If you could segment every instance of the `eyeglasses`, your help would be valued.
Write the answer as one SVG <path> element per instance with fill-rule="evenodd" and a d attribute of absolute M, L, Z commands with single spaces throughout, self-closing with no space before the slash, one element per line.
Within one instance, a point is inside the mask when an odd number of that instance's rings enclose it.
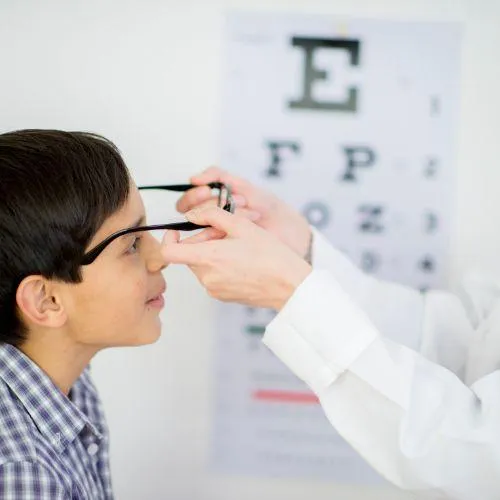
<path fill-rule="evenodd" d="M 124 229 L 113 233 L 82 257 L 81 262 L 82 266 L 88 265 L 94 262 L 95 260 L 109 244 L 118 238 L 125 235 L 138 232 L 161 230 L 169 230 L 192 231 L 208 227 L 187 221 L 163 224 L 148 225 Z M 216 182 L 207 185 L 212 189 L 217 191 L 218 206 L 227 212 L 234 213 L 235 205 L 231 193 L 230 187 L 222 183 Z M 142 186 L 137 189 L 141 190 L 162 190 L 178 192 L 185 192 L 198 186 L 190 184 L 181 184 L 177 185 L 162 185 Z"/>

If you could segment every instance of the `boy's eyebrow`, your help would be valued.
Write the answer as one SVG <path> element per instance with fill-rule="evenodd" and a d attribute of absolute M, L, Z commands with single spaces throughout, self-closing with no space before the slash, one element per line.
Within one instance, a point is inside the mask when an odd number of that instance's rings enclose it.
<path fill-rule="evenodd" d="M 127 230 L 136 228 L 145 225 L 145 215 L 141 215 L 141 216 L 136 222 L 131 225 L 130 225 L 125 228 L 123 228 L 123 230 Z M 126 237 L 132 237 L 134 233 L 132 233 L 124 235 L 121 239 L 123 241 L 128 241 L 129 238 Z"/>
<path fill-rule="evenodd" d="M 141 216 L 135 223 L 131 225 L 124 229 L 133 229 L 141 226 L 145 224 L 145 215 L 141 215 Z"/>

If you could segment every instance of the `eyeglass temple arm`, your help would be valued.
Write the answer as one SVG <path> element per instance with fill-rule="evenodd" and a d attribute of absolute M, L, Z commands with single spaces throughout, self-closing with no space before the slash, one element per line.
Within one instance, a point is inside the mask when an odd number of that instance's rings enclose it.
<path fill-rule="evenodd" d="M 86 265 L 91 264 L 104 249 L 109 244 L 115 239 L 126 234 L 137 232 L 161 229 L 168 230 L 191 231 L 210 227 L 206 225 L 200 225 L 187 221 L 167 224 L 146 226 L 136 228 L 132 228 L 117 232 L 109 237 L 84 256 L 81 262 L 82 265 Z M 137 189 L 162 189 L 174 191 L 186 191 L 194 187 L 198 187 L 191 184 L 183 184 L 179 185 L 142 186 Z M 213 189 L 221 189 L 224 185 L 223 183 L 217 182 L 206 184 Z M 227 202 L 223 209 L 232 212 L 234 211 L 234 206 L 231 202 Z"/>
<path fill-rule="evenodd" d="M 137 188 L 140 190 L 154 190 L 158 189 L 179 192 L 184 192 L 197 187 L 202 187 L 191 184 L 179 184 L 175 185 L 155 185 L 141 186 Z M 205 185 L 213 189 L 217 189 L 222 190 L 225 186 L 228 191 L 230 197 L 231 191 L 230 187 L 223 184 L 225 183 L 217 182 L 213 182 Z M 223 208 L 233 213 L 234 209 L 227 209 L 232 203 L 227 203 Z M 219 191 L 219 204 L 221 200 L 222 191 Z"/>
<path fill-rule="evenodd" d="M 181 222 L 166 224 L 142 226 L 143 227 L 132 228 L 126 229 L 113 234 L 103 241 L 92 250 L 85 254 L 81 262 L 82 265 L 86 265 L 91 264 L 110 243 L 116 239 L 127 234 L 155 230 L 169 230 L 192 231 L 209 227 L 205 225 L 200 225 L 187 221 Z"/>
<path fill-rule="evenodd" d="M 139 190 L 160 189 L 164 190 L 180 192 L 184 192 L 197 187 L 202 187 L 197 185 L 189 184 L 177 184 L 175 185 L 154 185 L 142 186 L 138 187 Z M 223 183 L 217 182 L 213 182 L 206 185 L 213 189 L 220 189 L 224 186 Z"/>

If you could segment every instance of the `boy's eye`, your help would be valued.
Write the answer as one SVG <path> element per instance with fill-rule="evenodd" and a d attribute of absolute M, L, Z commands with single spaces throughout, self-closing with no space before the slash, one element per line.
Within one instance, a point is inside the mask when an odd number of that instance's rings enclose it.
<path fill-rule="evenodd" d="M 135 253 L 139 250 L 141 238 L 140 236 L 136 236 L 134 235 L 133 239 L 127 250 L 126 254 L 131 254 Z"/>

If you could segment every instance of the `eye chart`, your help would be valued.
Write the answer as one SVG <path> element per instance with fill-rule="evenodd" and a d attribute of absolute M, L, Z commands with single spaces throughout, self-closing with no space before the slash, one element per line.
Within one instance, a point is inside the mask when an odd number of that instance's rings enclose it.
<path fill-rule="evenodd" d="M 227 19 L 222 134 L 222 166 L 272 191 L 296 207 L 341 250 L 367 273 L 422 289 L 444 285 L 454 180 L 454 130 L 458 115 L 458 87 L 460 79 L 460 27 L 454 24 L 343 20 L 321 16 L 266 14 L 233 14 Z M 212 455 L 216 471 L 273 476 L 310 476 L 346 482 L 376 482 L 381 480 L 336 433 L 325 418 L 315 396 L 260 343 L 273 312 L 223 304 L 218 311 L 216 393 Z"/>

